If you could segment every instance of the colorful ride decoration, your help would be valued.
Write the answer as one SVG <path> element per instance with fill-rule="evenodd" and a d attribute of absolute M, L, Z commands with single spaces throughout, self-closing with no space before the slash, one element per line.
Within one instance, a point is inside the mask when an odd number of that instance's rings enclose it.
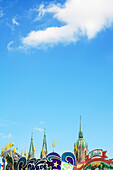
<path fill-rule="evenodd" d="M 76 164 L 76 159 L 73 153 L 71 152 L 65 152 L 60 156 L 58 153 L 54 152 L 49 153 L 46 157 L 46 158 L 39 159 L 33 158 L 29 159 L 25 156 L 26 157 L 21 157 L 23 156 L 16 153 L 16 152 L 12 154 L 10 152 L 12 151 L 4 151 L 3 157 L 2 159 L 4 163 L 4 170 L 102 170 L 113 169 L 113 160 L 107 158 L 106 153 L 108 151 L 104 151 L 101 149 L 96 149 L 92 151 L 86 156 L 86 162 L 83 162 Z"/>
<path fill-rule="evenodd" d="M 14 169 L 15 166 L 17 161 L 23 156 L 18 153 L 17 152 L 18 148 L 18 144 L 16 148 L 15 148 L 14 144 L 14 140 L 12 143 L 10 142 L 11 143 L 5 146 L 3 146 L 1 154 L 3 165 L 4 166 L 0 169 L 6 170 L 10 169 L 10 170 Z"/>
<path fill-rule="evenodd" d="M 110 159 L 105 159 L 109 157 L 106 156 L 106 152 L 108 151 L 104 151 L 101 149 L 96 149 L 90 152 L 89 153 L 86 157 L 86 162 L 80 167 L 79 168 L 75 167 L 74 166 L 74 170 L 108 170 L 113 169 L 113 161 Z"/>
<path fill-rule="evenodd" d="M 60 155 L 54 152 L 53 152 L 49 154 L 45 157 L 47 158 L 39 159 L 34 158 L 27 161 L 28 160 L 24 157 L 20 158 L 18 162 L 17 161 L 16 170 L 22 170 L 20 169 L 27 170 L 25 169 L 32 170 L 40 170 L 38 169 L 45 170 L 50 170 L 48 169 L 55 170 L 61 170 L 62 162 L 64 162 L 68 164 L 68 165 L 72 167 L 73 170 L 74 165 L 76 165 L 75 157 L 73 153 L 69 152 L 65 152 L 61 155 L 63 156 L 61 158 Z M 66 170 L 68 168 L 64 168 L 64 167 L 63 165 L 62 170 Z M 70 170 L 69 167 L 68 169 Z"/>
<path fill-rule="evenodd" d="M 73 170 L 74 166 L 76 167 L 76 160 L 74 154 L 71 152 L 65 152 L 62 154 L 61 161 L 61 170 L 68 170 L 66 169 L 70 170 Z"/>
<path fill-rule="evenodd" d="M 60 155 L 55 152 L 51 152 L 53 153 L 49 153 L 46 157 L 47 158 L 38 159 L 34 158 L 27 160 L 27 158 L 25 157 L 19 157 L 21 158 L 17 157 L 20 159 L 16 159 L 13 157 L 11 157 L 10 153 L 7 153 L 5 157 L 4 156 L 4 160 L 6 160 L 6 164 L 5 169 L 10 170 L 62 170 L 60 169 L 65 170 L 72 170 L 75 165 L 76 167 L 76 160 L 74 154 L 71 152 L 64 152 L 60 158 Z M 10 158 L 12 163 L 11 165 L 10 162 L 7 162 L 7 156 L 9 160 Z"/>
<path fill-rule="evenodd" d="M 60 170 L 61 168 L 61 159 L 60 155 L 54 152 L 50 153 L 45 157 L 47 158 L 49 167 L 52 167 L 50 168 L 55 169 Z"/>

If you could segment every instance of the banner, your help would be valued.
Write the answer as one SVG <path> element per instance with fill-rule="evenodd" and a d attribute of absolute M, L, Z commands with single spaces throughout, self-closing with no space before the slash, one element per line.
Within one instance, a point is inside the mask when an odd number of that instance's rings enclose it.
<path fill-rule="evenodd" d="M 94 150 L 88 153 L 90 154 L 86 156 L 86 161 L 88 161 L 88 160 L 93 158 L 94 157 L 109 158 L 106 156 L 106 152 L 108 151 L 104 151 L 101 149 L 96 149 Z"/>

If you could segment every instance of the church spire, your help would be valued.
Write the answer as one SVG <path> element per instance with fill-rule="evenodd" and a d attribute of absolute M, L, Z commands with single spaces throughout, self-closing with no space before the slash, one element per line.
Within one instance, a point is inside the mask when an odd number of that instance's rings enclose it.
<path fill-rule="evenodd" d="M 46 135 L 46 129 L 44 129 L 44 137 L 43 142 L 42 149 L 40 157 L 42 158 L 46 156 L 48 154 L 47 150 L 47 146 Z"/>
<path fill-rule="evenodd" d="M 30 149 L 29 147 L 28 159 L 33 158 L 34 157 L 33 144 L 33 132 L 32 132 L 31 136 Z"/>
<path fill-rule="evenodd" d="M 80 117 L 80 129 L 79 134 L 79 138 L 83 138 L 83 134 L 81 128 L 81 115 Z"/>
<path fill-rule="evenodd" d="M 83 162 L 86 161 L 86 156 L 88 153 L 88 146 L 86 144 L 84 139 L 83 138 L 82 128 L 81 123 L 81 115 L 80 118 L 80 127 L 78 135 L 78 139 L 76 143 L 74 145 L 74 153 L 76 157 L 77 163 L 79 162 Z"/>
<path fill-rule="evenodd" d="M 44 129 L 44 137 L 43 142 L 43 146 L 45 153 L 46 155 L 47 153 L 47 148 L 46 135 L 46 129 Z"/>

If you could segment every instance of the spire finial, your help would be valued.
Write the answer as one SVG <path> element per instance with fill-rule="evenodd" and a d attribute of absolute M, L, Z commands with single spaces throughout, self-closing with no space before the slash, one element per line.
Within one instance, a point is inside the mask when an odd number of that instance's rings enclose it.
<path fill-rule="evenodd" d="M 31 140 L 33 140 L 33 131 L 31 135 Z"/>
<path fill-rule="evenodd" d="M 79 134 L 79 138 L 83 138 L 83 134 L 81 128 L 81 115 L 80 117 L 80 129 Z"/>
<path fill-rule="evenodd" d="M 81 130 L 81 115 L 80 117 L 80 132 Z"/>
<path fill-rule="evenodd" d="M 46 128 L 44 128 L 44 135 L 46 135 Z"/>

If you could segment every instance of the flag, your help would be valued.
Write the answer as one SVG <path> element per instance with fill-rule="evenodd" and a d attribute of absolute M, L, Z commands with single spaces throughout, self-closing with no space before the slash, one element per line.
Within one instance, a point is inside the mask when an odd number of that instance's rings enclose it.
<path fill-rule="evenodd" d="M 5 147 L 5 150 L 7 150 L 7 144 Z"/>
<path fill-rule="evenodd" d="M 9 150 L 9 143 L 7 147 Z"/>
<path fill-rule="evenodd" d="M 75 148 L 74 148 L 77 152 L 77 144 L 75 144 Z"/>
<path fill-rule="evenodd" d="M 44 146 L 42 149 L 42 155 L 44 155 Z"/>
<path fill-rule="evenodd" d="M 35 144 L 33 147 L 33 154 L 35 151 Z"/>
<path fill-rule="evenodd" d="M 3 145 L 2 152 L 6 151 L 5 150 L 4 146 Z"/>
<path fill-rule="evenodd" d="M 11 158 L 12 156 L 12 149 L 10 152 Z"/>
<path fill-rule="evenodd" d="M 54 149 L 55 145 L 55 138 L 53 141 L 52 147 L 53 146 Z"/>
<path fill-rule="evenodd" d="M 18 144 L 16 148 L 18 151 Z"/>
<path fill-rule="evenodd" d="M 14 146 L 13 154 L 13 156 L 16 152 L 15 148 Z"/>
<path fill-rule="evenodd" d="M 10 141 L 9 147 L 11 148 L 12 146 Z"/>
<path fill-rule="evenodd" d="M 13 140 L 12 146 L 14 146 L 14 142 Z"/>

